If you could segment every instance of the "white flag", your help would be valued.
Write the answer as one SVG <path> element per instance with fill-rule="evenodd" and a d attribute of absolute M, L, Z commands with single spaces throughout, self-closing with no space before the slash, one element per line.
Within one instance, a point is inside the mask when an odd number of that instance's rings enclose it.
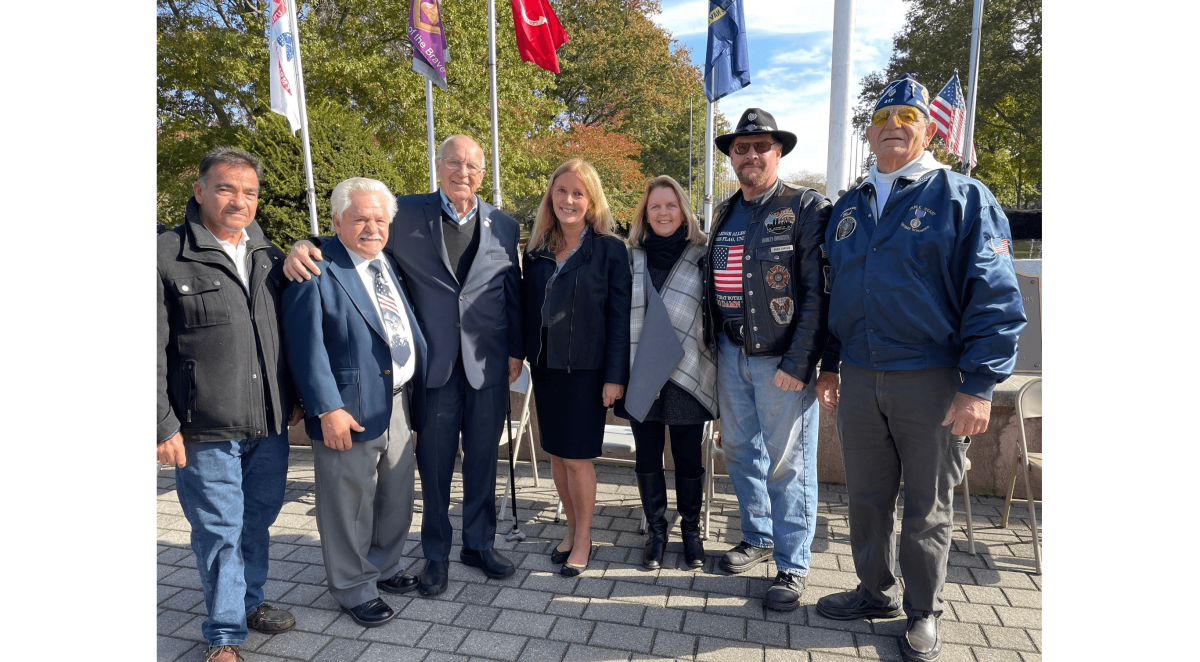
<path fill-rule="evenodd" d="M 299 46 L 294 37 L 293 29 L 294 11 L 288 0 L 269 0 L 266 7 L 270 55 L 270 104 L 272 111 L 285 116 L 288 120 L 293 134 L 301 128 L 299 102 L 296 93 L 295 51 Z"/>

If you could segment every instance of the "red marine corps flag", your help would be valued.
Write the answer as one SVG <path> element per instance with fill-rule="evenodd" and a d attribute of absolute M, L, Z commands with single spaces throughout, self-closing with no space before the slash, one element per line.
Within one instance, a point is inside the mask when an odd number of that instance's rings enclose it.
<path fill-rule="evenodd" d="M 521 58 L 542 68 L 556 73 L 560 73 L 556 49 L 570 40 L 550 6 L 549 0 L 510 0 L 514 18 L 515 30 L 518 48 Z"/>

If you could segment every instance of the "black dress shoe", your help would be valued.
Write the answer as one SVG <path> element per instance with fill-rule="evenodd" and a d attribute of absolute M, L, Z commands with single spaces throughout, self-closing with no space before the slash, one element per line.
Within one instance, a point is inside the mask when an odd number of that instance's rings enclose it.
<path fill-rule="evenodd" d="M 568 577 L 574 577 L 579 575 L 587 569 L 588 564 L 587 562 L 582 566 L 576 566 L 569 563 L 564 561 L 560 571 L 561 576 Z M 589 553 L 588 558 L 590 562 L 591 550 L 591 545 L 589 545 Z"/>
<path fill-rule="evenodd" d="M 816 608 L 817 613 L 826 618 L 835 620 L 880 619 L 896 618 L 904 613 L 900 607 L 891 608 L 875 606 L 864 598 L 861 592 L 856 590 L 830 595 L 821 598 L 817 601 Z"/>
<path fill-rule="evenodd" d="M 460 554 L 460 560 L 465 565 L 480 568 L 488 578 L 500 580 L 511 577 L 515 572 L 514 564 L 493 549 L 488 549 L 476 551 L 463 548 Z"/>
<path fill-rule="evenodd" d="M 408 573 L 400 572 L 388 580 L 377 582 L 377 586 L 381 591 L 394 594 L 402 594 L 417 588 L 419 582 L 418 578 Z"/>
<path fill-rule="evenodd" d="M 550 558 L 553 564 L 561 564 L 565 563 L 572 550 L 560 551 L 557 547 L 562 544 L 560 543 L 551 549 Z"/>
<path fill-rule="evenodd" d="M 900 641 L 900 647 L 905 659 L 911 662 L 933 662 L 939 658 L 942 645 L 942 640 L 940 636 L 939 617 L 929 614 L 909 617 L 906 635 Z"/>
<path fill-rule="evenodd" d="M 722 569 L 732 574 L 742 573 L 761 562 L 771 558 L 773 551 L 773 547 L 754 547 L 743 540 L 739 545 L 725 553 L 719 564 Z"/>
<path fill-rule="evenodd" d="M 343 611 L 349 614 L 355 622 L 364 627 L 377 627 L 385 624 L 394 618 L 396 614 L 387 603 L 380 598 L 376 598 L 352 608 L 343 607 Z"/>
<path fill-rule="evenodd" d="M 764 606 L 775 611 L 794 611 L 799 604 L 800 596 L 804 588 L 804 579 L 799 576 L 779 571 L 773 583 L 769 588 L 763 600 Z"/>
<path fill-rule="evenodd" d="M 439 595 L 448 588 L 448 561 L 436 560 L 427 560 L 419 578 L 419 588 L 421 595 L 428 597 Z"/>

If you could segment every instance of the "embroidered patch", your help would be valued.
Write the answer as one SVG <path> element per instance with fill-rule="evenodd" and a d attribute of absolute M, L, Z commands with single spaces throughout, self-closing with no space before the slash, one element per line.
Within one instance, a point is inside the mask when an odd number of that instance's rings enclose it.
<path fill-rule="evenodd" d="M 776 324 L 783 326 L 788 324 L 792 321 L 794 310 L 794 303 L 792 297 L 780 297 L 769 300 L 769 306 L 772 317 Z"/>
<path fill-rule="evenodd" d="M 795 223 L 795 217 L 794 212 L 789 208 L 785 207 L 773 211 L 768 216 L 765 226 L 768 232 L 775 234 L 782 234 L 789 231 Z"/>
<path fill-rule="evenodd" d="M 826 264 L 823 268 L 824 279 L 825 279 L 824 291 L 827 295 L 832 293 L 832 281 L 831 266 Z"/>
<path fill-rule="evenodd" d="M 835 240 L 840 241 L 853 234 L 856 228 L 856 219 L 852 216 L 848 215 L 842 217 L 838 223 L 835 235 Z"/>
<path fill-rule="evenodd" d="M 926 210 L 917 207 L 914 211 L 914 217 L 906 223 L 901 223 L 901 227 L 908 230 L 919 233 L 928 230 L 929 226 L 924 223 L 928 222 L 924 218 L 926 215 Z"/>
<path fill-rule="evenodd" d="M 789 245 L 782 246 L 777 246 L 771 247 L 770 251 L 772 254 L 777 253 L 781 253 L 791 251 L 793 247 Z"/>
<path fill-rule="evenodd" d="M 766 277 L 767 284 L 772 288 L 778 290 L 782 290 L 786 288 L 790 281 L 790 273 L 783 265 L 775 265 L 768 270 Z"/>
<path fill-rule="evenodd" d="M 819 247 L 820 253 L 822 259 L 828 259 L 828 254 L 826 244 L 822 243 Z"/>

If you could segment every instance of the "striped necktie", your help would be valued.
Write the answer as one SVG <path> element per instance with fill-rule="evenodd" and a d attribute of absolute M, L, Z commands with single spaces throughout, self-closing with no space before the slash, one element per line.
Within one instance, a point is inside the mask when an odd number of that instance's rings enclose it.
<path fill-rule="evenodd" d="M 396 302 L 392 297 L 388 286 L 383 277 L 382 265 L 380 260 L 376 259 L 371 261 L 367 268 L 374 274 L 374 284 L 381 316 L 387 336 L 393 361 L 399 366 L 404 366 L 410 356 L 411 352 L 408 341 L 402 335 L 401 313 Z"/>

